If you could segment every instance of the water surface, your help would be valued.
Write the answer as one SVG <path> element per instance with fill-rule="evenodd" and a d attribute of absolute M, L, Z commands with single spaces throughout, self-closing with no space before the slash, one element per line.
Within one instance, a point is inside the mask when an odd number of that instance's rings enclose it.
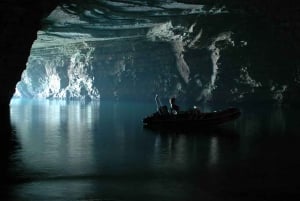
<path fill-rule="evenodd" d="M 128 102 L 93 102 L 85 103 L 81 102 L 20 100 L 16 99 L 11 102 L 11 123 L 16 144 L 12 150 L 10 156 L 9 173 L 12 183 L 9 193 L 10 198 L 14 200 L 173 200 L 292 200 L 300 197 L 296 187 L 300 180 L 299 137 L 297 125 L 297 112 L 289 108 L 242 108 L 242 117 L 234 122 L 216 129 L 187 131 L 168 131 L 145 129 L 142 124 L 141 119 L 155 110 L 155 104 Z"/>

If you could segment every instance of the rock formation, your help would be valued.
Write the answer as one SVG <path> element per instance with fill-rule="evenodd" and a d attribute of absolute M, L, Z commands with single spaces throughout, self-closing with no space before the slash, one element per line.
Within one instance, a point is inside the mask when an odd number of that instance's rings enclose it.
<path fill-rule="evenodd" d="M 193 101 L 220 101 L 231 102 L 268 101 L 276 103 L 295 102 L 299 100 L 300 67 L 297 58 L 299 39 L 299 18 L 296 14 L 298 8 L 293 1 L 262 1 L 253 0 L 245 2 L 235 1 L 171 1 L 167 3 L 162 1 L 149 2 L 93 1 L 40 1 L 28 0 L 24 2 L 8 1 L 1 2 L 1 49 L 5 50 L 1 56 L 0 65 L 6 70 L 1 72 L 0 98 L 1 108 L 6 108 L 13 94 L 17 97 L 44 98 L 98 99 L 103 98 L 126 99 L 151 98 L 156 92 L 169 96 L 173 95 Z"/>

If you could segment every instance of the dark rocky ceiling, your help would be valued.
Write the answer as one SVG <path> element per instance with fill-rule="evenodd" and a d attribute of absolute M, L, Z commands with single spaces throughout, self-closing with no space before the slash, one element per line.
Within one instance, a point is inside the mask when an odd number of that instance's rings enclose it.
<path fill-rule="evenodd" d="M 206 26 L 206 33 L 210 33 L 209 38 L 231 28 L 237 31 L 240 27 L 246 34 L 248 26 L 250 31 L 257 29 L 261 33 L 254 33 L 261 36 L 265 30 L 273 30 L 272 41 L 266 46 L 258 46 L 262 48 L 275 48 L 282 47 L 280 52 L 268 55 L 267 50 L 263 53 L 267 58 L 276 57 L 287 50 L 291 53 L 285 54 L 294 60 L 293 54 L 298 53 L 299 35 L 299 9 L 295 1 L 284 1 L 280 0 L 266 1 L 253 0 L 249 1 L 226 0 L 204 1 L 194 1 L 190 0 L 180 1 L 171 1 L 167 0 L 161 1 L 102 1 L 98 0 L 80 1 L 47 1 L 25 0 L 21 2 L 11 1 L 1 1 L 0 5 L 1 21 L 1 49 L 6 51 L 1 54 L 0 66 L 6 70 L 1 72 L 0 97 L 1 105 L 5 107 L 14 93 L 16 84 L 20 79 L 31 50 L 32 45 L 38 35 L 34 48 L 41 48 L 76 41 L 98 41 L 116 38 L 131 39 L 145 36 L 155 24 L 164 23 L 168 27 L 168 21 L 172 21 L 172 33 L 165 33 L 161 35 L 153 34 L 153 38 L 158 36 L 161 41 L 184 40 L 176 38 L 189 33 L 187 29 L 192 28 L 196 17 L 198 20 L 194 28 L 193 36 L 184 39 L 189 40 L 189 45 L 194 44 L 192 39 L 196 39 L 201 34 L 201 28 L 197 25 Z M 210 20 L 211 24 L 205 23 L 198 16 L 212 16 Z M 186 60 L 194 54 L 192 48 L 185 56 Z M 210 29 L 213 23 L 218 23 L 219 28 Z M 265 36 L 258 39 L 257 44 L 261 42 L 269 36 Z M 242 17 L 254 19 L 252 21 L 238 19 Z M 208 45 L 197 43 L 198 49 Z M 253 47 L 249 53 L 255 53 L 255 47 Z M 274 45 L 273 40 L 280 41 Z M 180 76 L 185 79 L 183 71 Z M 245 38 L 249 37 L 252 33 L 248 33 Z M 215 19 L 214 15 L 218 15 L 219 19 Z M 230 21 L 233 26 L 227 26 Z M 224 56 L 223 61 L 229 58 Z M 228 24 L 223 26 L 223 22 Z M 265 29 L 267 25 L 270 29 Z M 225 53 L 230 56 L 230 52 Z M 259 53 L 254 54 L 259 57 Z M 251 57 L 251 61 L 256 60 Z M 183 31 L 182 27 L 187 28 Z M 261 70 L 264 73 L 269 72 Z M 52 12 L 51 16 L 47 17 Z"/>

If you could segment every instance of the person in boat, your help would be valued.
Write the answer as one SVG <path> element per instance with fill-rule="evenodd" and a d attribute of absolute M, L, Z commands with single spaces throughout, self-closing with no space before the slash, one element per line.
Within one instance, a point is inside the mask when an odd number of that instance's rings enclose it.
<path fill-rule="evenodd" d="M 202 114 L 202 113 L 199 107 L 195 106 L 193 106 L 193 107 L 190 111 L 190 117 L 193 119 L 197 119 L 203 117 Z"/>
<path fill-rule="evenodd" d="M 170 113 L 176 115 L 177 115 L 180 109 L 178 105 L 175 103 L 176 101 L 175 97 L 173 97 L 169 99 L 170 107 Z"/>
<path fill-rule="evenodd" d="M 168 111 L 167 106 L 163 105 L 162 104 L 160 100 L 158 95 L 156 93 L 155 99 L 157 107 L 157 109 L 158 113 L 162 115 L 166 115 L 169 114 Z"/>

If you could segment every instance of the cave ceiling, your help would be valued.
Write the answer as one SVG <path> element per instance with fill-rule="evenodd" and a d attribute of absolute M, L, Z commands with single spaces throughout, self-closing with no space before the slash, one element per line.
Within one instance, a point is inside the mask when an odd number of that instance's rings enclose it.
<path fill-rule="evenodd" d="M 280 1 L 275 1 L 271 8 L 268 3 L 260 3 L 254 0 L 244 3 L 237 1 L 220 1 L 162 0 L 158 1 L 126 0 L 112 1 L 102 0 L 74 1 L 63 1 L 46 17 L 41 22 L 42 26 L 37 33 L 37 37 L 32 47 L 26 70 L 17 86 L 16 96 L 39 98 L 85 98 L 92 99 L 109 98 L 120 99 L 144 97 L 150 99 L 157 93 L 162 94 L 166 97 L 175 96 L 188 100 L 205 102 L 213 100 L 221 100 L 227 102 L 256 101 L 272 101 L 281 103 L 290 99 L 292 94 L 299 89 L 300 71 L 297 67 L 296 57 L 295 32 L 283 31 L 287 22 L 285 18 L 278 19 L 274 13 L 283 16 L 291 9 L 279 9 Z M 290 20 L 288 29 L 293 30 L 295 22 Z M 288 34 L 293 37 L 283 39 Z M 291 19 L 295 19 L 291 13 Z"/>

